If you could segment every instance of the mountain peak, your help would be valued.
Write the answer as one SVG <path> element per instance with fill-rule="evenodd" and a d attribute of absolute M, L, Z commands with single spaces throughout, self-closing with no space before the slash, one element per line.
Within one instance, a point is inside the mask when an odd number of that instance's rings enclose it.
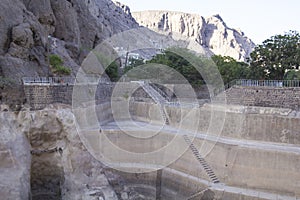
<path fill-rule="evenodd" d="M 208 49 L 215 54 L 225 56 L 229 56 L 239 61 L 245 61 L 250 54 L 255 45 L 248 37 L 246 37 L 242 31 L 231 28 L 229 28 L 223 20 L 219 13 L 205 19 L 202 15 L 172 11 L 163 11 L 149 11 L 133 12 L 132 15 L 139 24 L 152 30 L 167 35 L 171 35 L 176 40 L 181 40 L 190 41 Z"/>
<path fill-rule="evenodd" d="M 220 15 L 221 14 L 216 14 L 211 17 L 213 17 L 217 18 L 221 21 L 224 21 Z"/>

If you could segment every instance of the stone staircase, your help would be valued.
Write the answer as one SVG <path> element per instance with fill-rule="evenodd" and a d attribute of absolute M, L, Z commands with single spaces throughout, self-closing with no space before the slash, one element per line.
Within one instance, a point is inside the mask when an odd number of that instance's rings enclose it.
<path fill-rule="evenodd" d="M 202 198 L 204 193 L 207 191 L 209 191 L 209 189 L 207 188 L 203 190 L 192 195 L 185 200 L 189 200 L 198 199 L 201 195 L 201 199 L 204 199 Z"/>
<path fill-rule="evenodd" d="M 163 98 L 169 102 L 171 101 L 171 97 L 168 96 L 167 93 L 166 93 L 155 84 L 153 83 L 148 84 L 159 93 Z"/>
<path fill-rule="evenodd" d="M 168 102 L 162 95 L 153 88 L 150 84 L 142 82 L 139 82 L 139 83 L 142 87 L 149 95 L 160 107 L 160 112 L 164 119 L 165 124 L 169 124 L 169 120 L 165 109 L 164 104 Z M 185 135 L 183 136 L 185 141 L 189 146 L 193 154 L 197 159 L 203 168 L 210 179 L 213 183 L 218 183 L 220 182 L 214 172 L 205 160 L 200 154 L 198 150 L 194 145 L 187 135 Z"/>
<path fill-rule="evenodd" d="M 169 118 L 167 116 L 166 111 L 163 105 L 160 105 L 160 112 L 166 125 L 167 125 L 171 124 L 169 122 Z"/>
<path fill-rule="evenodd" d="M 205 171 L 208 176 L 209 176 L 210 180 L 214 183 L 218 183 L 220 182 L 218 178 L 217 177 L 214 172 L 206 161 L 200 154 L 198 150 L 194 145 L 190 139 L 187 135 L 183 135 L 184 139 L 189 146 L 193 154 L 197 159 Z"/>
<path fill-rule="evenodd" d="M 163 104 L 168 102 L 166 98 L 163 97 L 157 90 L 153 88 L 150 84 L 142 82 L 139 82 L 140 86 L 144 89 L 155 102 L 155 103 L 159 104 Z"/>
<path fill-rule="evenodd" d="M 168 125 L 169 123 L 169 119 L 168 119 L 164 105 L 164 104 L 168 103 L 167 99 L 162 96 L 158 91 L 153 88 L 150 84 L 142 82 L 139 82 L 140 85 L 149 96 L 153 99 L 155 103 L 159 105 L 160 109 L 160 113 L 163 118 L 164 122 Z"/>

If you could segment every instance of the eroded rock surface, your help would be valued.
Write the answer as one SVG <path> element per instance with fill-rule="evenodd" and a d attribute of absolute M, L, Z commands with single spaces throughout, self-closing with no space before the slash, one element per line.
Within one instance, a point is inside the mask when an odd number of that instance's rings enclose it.
<path fill-rule="evenodd" d="M 16 200 L 41 199 L 72 199 L 76 200 L 82 199 L 86 200 L 101 199 L 118 199 L 116 194 L 110 185 L 103 171 L 103 165 L 97 160 L 92 157 L 81 142 L 76 130 L 74 117 L 70 109 L 52 110 L 54 109 L 46 109 L 46 110 L 34 112 L 26 111 L 18 113 L 4 112 L 0 112 L 0 120 L 1 124 L 0 129 L 1 134 L 0 147 L 0 156 L 1 160 L 0 167 L 0 175 L 1 179 L 0 184 L 0 195 L 6 199 Z"/>
<path fill-rule="evenodd" d="M 94 199 L 98 198 L 111 199 L 116 199 L 116 194 L 109 184 L 103 172 L 103 165 L 89 154 L 80 140 L 76 130 L 74 117 L 70 109 L 62 109 L 58 110 L 46 109 L 46 110 L 34 112 L 21 112 L 18 116 L 18 121 L 23 124 L 19 129 L 26 135 L 31 145 L 31 152 L 32 156 L 31 165 L 31 185 L 32 199 Z"/>
<path fill-rule="evenodd" d="M 51 37 L 65 42 L 63 48 L 68 52 L 60 57 L 70 56 L 74 62 L 68 62 L 66 65 L 76 71 L 85 55 L 98 44 L 106 38 L 112 35 L 138 26 L 134 19 L 124 12 L 124 11 L 109 0 L 74 0 L 70 1 L 66 0 L 41 0 L 19 0 L 13 1 L 5 0 L 1 2 L 0 17 L 0 64 L 3 76 L 19 81 L 22 76 L 46 76 L 49 72 L 48 54 L 53 51 L 51 44 Z M 17 63 L 21 63 L 21 66 Z"/>
<path fill-rule="evenodd" d="M 189 40 L 208 49 L 215 54 L 226 56 L 230 56 L 238 60 L 243 61 L 249 56 L 255 44 L 247 37 L 246 37 L 242 31 L 234 29 L 228 27 L 220 16 L 221 15 L 216 15 L 206 18 L 197 14 L 191 14 L 178 12 L 164 11 L 142 11 L 140 12 L 133 12 L 132 15 L 140 25 L 147 27 L 157 32 L 172 36 L 175 40 Z"/>
<path fill-rule="evenodd" d="M 10 200 L 28 200 L 30 196 L 30 167 L 31 163 L 30 146 L 28 141 L 25 136 L 18 128 L 18 124 L 16 120 L 16 116 L 12 113 L 6 112 L 0 112 L 0 161 L 0 193 L 1 199 Z"/>

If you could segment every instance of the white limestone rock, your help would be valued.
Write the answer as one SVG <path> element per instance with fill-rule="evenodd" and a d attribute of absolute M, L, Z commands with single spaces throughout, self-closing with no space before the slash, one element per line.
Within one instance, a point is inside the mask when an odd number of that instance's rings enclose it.
<path fill-rule="evenodd" d="M 30 196 L 30 167 L 31 163 L 30 146 L 28 141 L 23 133 L 18 130 L 18 123 L 16 123 L 15 116 L 12 112 L 0 112 L 0 152 L 0 193 L 1 199 L 10 200 L 28 200 Z"/>
<path fill-rule="evenodd" d="M 206 18 L 197 14 L 191 14 L 179 12 L 163 11 L 144 11 L 140 12 L 133 12 L 132 15 L 140 25 L 147 27 L 159 33 L 170 35 L 177 40 L 185 40 L 196 41 L 200 45 L 208 49 L 216 55 L 230 56 L 240 61 L 245 61 L 250 54 L 255 45 L 254 43 L 239 30 L 233 29 L 228 27 L 220 16 L 221 15 L 216 15 Z"/>
<path fill-rule="evenodd" d="M 92 200 L 99 198 L 110 199 L 118 199 L 116 193 L 110 185 L 103 171 L 103 164 L 94 158 L 85 148 L 79 137 L 75 124 L 75 119 L 71 109 L 58 105 L 57 109 L 48 108 L 40 111 L 25 111 L 21 112 L 12 119 L 16 125 L 18 131 L 22 136 L 26 135 L 30 143 L 24 151 L 28 154 L 32 153 L 32 160 L 28 159 L 29 163 L 28 172 L 31 172 L 31 192 L 35 199 L 41 199 L 46 197 L 39 194 L 52 195 L 53 199 L 57 193 L 62 195 L 57 197 L 66 200 L 72 199 L 77 200 L 81 199 Z M 17 185 L 18 181 L 14 180 L 13 184 Z M 30 188 L 30 182 L 28 179 L 27 182 Z M 13 172 L 10 168 L 8 171 Z M 0 120 L 3 118 L 0 115 Z M 12 137 L 8 135 L 7 138 Z M 12 124 L 11 122 L 6 124 Z"/>

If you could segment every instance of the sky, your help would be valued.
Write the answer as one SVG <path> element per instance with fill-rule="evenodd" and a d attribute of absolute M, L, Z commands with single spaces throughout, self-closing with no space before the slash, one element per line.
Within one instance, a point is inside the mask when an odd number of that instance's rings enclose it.
<path fill-rule="evenodd" d="M 117 0 L 129 6 L 132 12 L 134 11 L 155 10 L 159 10 L 178 11 L 190 13 L 195 13 L 205 17 L 208 17 L 219 13 L 228 27 L 242 30 L 255 44 L 260 44 L 265 40 L 275 35 L 280 34 L 293 30 L 300 32 L 300 0 L 252 0 L 250 1 L 240 0 L 168 0 Z"/>

